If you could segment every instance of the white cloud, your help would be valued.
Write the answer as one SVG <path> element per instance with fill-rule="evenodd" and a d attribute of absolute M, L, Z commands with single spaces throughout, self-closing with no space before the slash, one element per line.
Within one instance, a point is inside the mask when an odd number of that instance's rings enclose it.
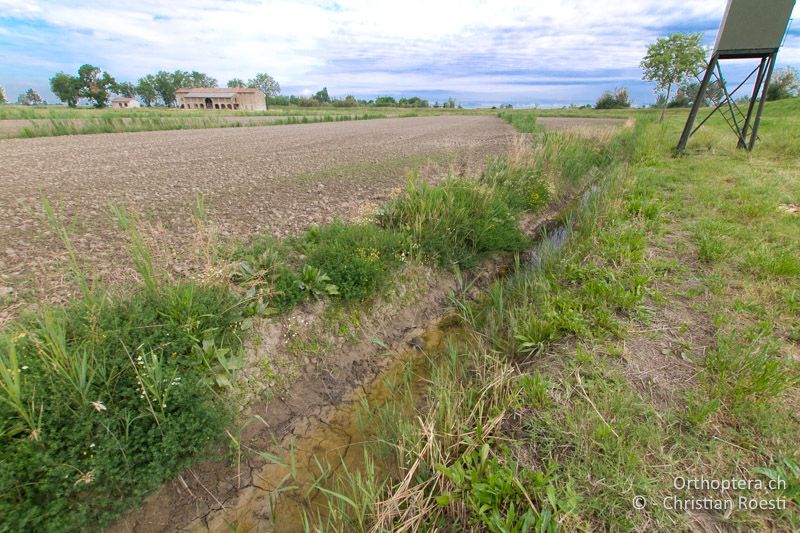
<path fill-rule="evenodd" d="M 224 82 L 231 77 L 246 78 L 264 70 L 274 75 L 284 87 L 305 88 L 327 85 L 332 94 L 424 89 L 514 92 L 522 82 L 553 82 L 555 72 L 570 80 L 618 83 L 638 78 L 638 63 L 647 44 L 670 27 L 709 29 L 708 41 L 712 40 L 726 0 L 575 0 L 533 3 L 528 0 L 406 1 L 401 3 L 382 0 L 299 1 L 275 0 L 176 0 L 169 3 L 153 0 L 108 4 L 85 0 L 70 1 L 0 0 L 0 37 L 9 42 L 30 43 L 24 48 L 0 49 L 0 55 L 13 63 L 38 57 L 38 62 L 60 65 L 59 69 L 72 70 L 85 61 L 103 66 L 121 79 L 132 79 L 160 69 L 202 70 Z M 782 59 L 798 60 L 798 47 L 784 49 Z M 38 21 L 53 30 L 25 26 L 24 21 Z"/>

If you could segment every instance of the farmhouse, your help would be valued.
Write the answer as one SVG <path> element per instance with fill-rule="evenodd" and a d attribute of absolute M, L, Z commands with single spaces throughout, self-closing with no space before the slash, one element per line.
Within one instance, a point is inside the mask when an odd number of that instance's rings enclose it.
<path fill-rule="evenodd" d="M 119 98 L 115 98 L 111 100 L 111 107 L 114 109 L 120 109 L 137 108 L 142 107 L 138 100 L 131 98 L 121 97 Z"/>
<path fill-rule="evenodd" d="M 266 110 L 266 104 L 265 95 L 260 90 L 253 88 L 183 88 L 176 91 L 176 99 L 179 109 L 218 109 L 241 110 Z"/>

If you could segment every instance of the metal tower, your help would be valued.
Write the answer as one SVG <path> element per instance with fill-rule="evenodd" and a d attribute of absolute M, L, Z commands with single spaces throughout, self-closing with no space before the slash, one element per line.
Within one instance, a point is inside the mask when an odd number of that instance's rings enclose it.
<path fill-rule="evenodd" d="M 711 57 L 707 64 L 699 89 L 677 147 L 679 153 L 684 151 L 690 137 L 718 110 L 738 138 L 738 146 L 749 151 L 754 147 L 770 80 L 774 69 L 777 54 L 787 30 L 795 0 L 729 0 Z M 760 64 L 732 91 L 728 90 L 719 61 L 731 59 L 758 59 Z M 695 127 L 694 123 L 700 108 L 707 96 L 708 87 L 713 81 L 723 90 L 720 99 L 710 98 L 714 106 L 711 112 Z M 742 110 L 733 99 L 734 94 L 756 74 L 756 78 L 746 111 Z"/>

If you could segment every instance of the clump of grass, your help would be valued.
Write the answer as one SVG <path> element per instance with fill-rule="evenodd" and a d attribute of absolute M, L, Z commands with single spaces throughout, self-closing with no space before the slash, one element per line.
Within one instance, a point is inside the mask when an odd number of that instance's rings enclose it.
<path fill-rule="evenodd" d="M 741 411 L 743 407 L 750 408 L 764 405 L 774 398 L 778 397 L 786 390 L 800 384 L 800 374 L 779 355 L 777 344 L 769 340 L 762 331 L 733 331 L 726 334 L 718 334 L 716 346 L 708 355 L 705 361 L 705 378 L 710 398 L 717 400 L 727 409 L 735 413 Z"/>
<path fill-rule="evenodd" d="M 384 207 L 378 217 L 379 223 L 386 228 L 404 232 L 419 246 L 419 252 L 442 266 L 454 265 L 471 266 L 484 254 L 501 251 L 510 252 L 522 250 L 528 245 L 528 241 L 520 231 L 513 211 L 499 195 L 472 182 L 451 178 L 436 186 L 432 186 L 417 178 L 407 180 L 405 194 Z"/>
<path fill-rule="evenodd" d="M 537 212 L 550 203 L 553 194 L 552 183 L 549 183 L 541 168 L 537 168 L 531 165 L 514 165 L 506 158 L 499 158 L 489 163 L 481 176 L 480 181 L 497 190 L 497 192 L 511 208 L 518 212 L 526 210 L 532 212 Z"/>

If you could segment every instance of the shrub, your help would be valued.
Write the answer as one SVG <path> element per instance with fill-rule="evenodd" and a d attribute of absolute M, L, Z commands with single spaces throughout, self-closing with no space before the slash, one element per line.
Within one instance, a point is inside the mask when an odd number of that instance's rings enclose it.
<path fill-rule="evenodd" d="M 788 66 L 775 72 L 767 91 L 767 100 L 777 100 L 789 98 L 800 95 L 800 80 L 798 80 L 798 74 L 795 68 Z"/>
<path fill-rule="evenodd" d="M 629 108 L 631 107 L 631 103 L 628 92 L 626 88 L 617 88 L 613 91 L 607 91 L 598 99 L 595 105 L 595 109 L 610 109 Z"/>
<path fill-rule="evenodd" d="M 386 205 L 379 215 L 379 223 L 388 228 L 407 232 L 424 255 L 442 265 L 456 263 L 466 266 L 473 265 L 482 254 L 497 251 L 520 251 L 528 245 L 528 241 L 519 229 L 512 210 L 497 193 L 471 182 L 451 178 L 436 186 L 432 186 L 418 179 L 409 179 L 404 196 Z"/>

